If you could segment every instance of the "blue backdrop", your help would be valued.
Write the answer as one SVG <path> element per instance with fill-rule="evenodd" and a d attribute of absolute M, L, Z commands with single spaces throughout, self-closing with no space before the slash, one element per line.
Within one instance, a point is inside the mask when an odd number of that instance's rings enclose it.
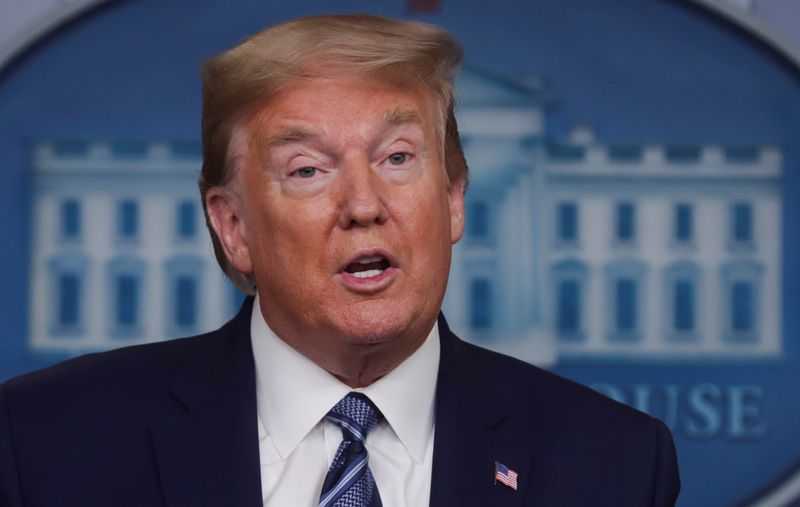
<path fill-rule="evenodd" d="M 205 57 L 236 44 L 243 36 L 290 17 L 323 12 L 366 11 L 433 22 L 450 30 L 464 45 L 467 61 L 505 76 L 540 75 L 556 101 L 548 107 L 547 137 L 565 140 L 574 124 L 589 123 L 606 143 L 731 144 L 771 143 L 783 149 L 782 198 L 782 357 L 777 360 L 639 362 L 610 360 L 561 362 L 554 371 L 635 402 L 636 393 L 651 400 L 650 412 L 671 420 L 678 447 L 684 487 L 680 505 L 729 506 L 752 499 L 795 470 L 800 457 L 800 406 L 795 390 L 800 376 L 799 319 L 792 306 L 800 294 L 797 257 L 800 182 L 796 168 L 800 158 L 800 72 L 753 36 L 696 6 L 661 0 L 630 0 L 442 1 L 434 12 L 410 12 L 407 2 L 358 0 L 273 2 L 256 1 L 120 0 L 109 3 L 50 33 L 0 71 L 0 151 L 6 192 L 0 203 L 0 309 L 0 324 L 4 330 L 0 344 L 0 380 L 63 359 L 66 354 L 34 352 L 29 345 L 29 313 L 34 191 L 33 145 L 43 139 L 157 139 L 198 141 L 201 103 L 198 66 Z M 744 436 L 725 430 L 743 409 L 759 431 Z M 691 430 L 699 425 L 711 428 L 706 435 Z"/>

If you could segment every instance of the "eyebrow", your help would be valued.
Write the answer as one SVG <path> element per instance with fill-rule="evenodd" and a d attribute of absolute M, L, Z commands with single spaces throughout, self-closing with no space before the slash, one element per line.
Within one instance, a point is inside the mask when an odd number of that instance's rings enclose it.
<path fill-rule="evenodd" d="M 396 108 L 385 113 L 384 117 L 384 121 L 387 127 L 393 127 L 409 123 L 421 125 L 423 124 L 423 120 L 420 114 L 415 110 L 404 108 Z"/>
<path fill-rule="evenodd" d="M 302 127 L 290 127 L 275 134 L 268 137 L 266 141 L 267 146 L 273 147 L 302 142 L 317 138 L 318 134 L 314 131 L 310 129 Z M 396 108 L 384 113 L 384 128 L 391 128 L 406 124 L 412 124 L 423 125 L 423 120 L 420 114 L 415 110 L 404 108 Z"/>
<path fill-rule="evenodd" d="M 317 137 L 317 134 L 312 130 L 301 127 L 291 127 L 268 137 L 265 143 L 269 146 L 280 146 L 288 144 L 306 141 L 309 139 Z"/>

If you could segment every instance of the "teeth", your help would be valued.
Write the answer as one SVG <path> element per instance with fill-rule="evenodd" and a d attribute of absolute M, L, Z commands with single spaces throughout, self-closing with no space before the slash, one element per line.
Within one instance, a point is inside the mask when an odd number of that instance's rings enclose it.
<path fill-rule="evenodd" d="M 359 259 L 355 261 L 355 263 L 360 264 L 367 264 L 375 262 L 379 262 L 383 259 L 382 258 L 381 256 L 374 256 L 370 257 L 364 257 Z"/>
<path fill-rule="evenodd" d="M 366 278 L 373 277 L 380 275 L 383 271 L 378 269 L 370 269 L 372 270 L 361 271 L 352 273 L 352 276 L 362 279 Z"/>

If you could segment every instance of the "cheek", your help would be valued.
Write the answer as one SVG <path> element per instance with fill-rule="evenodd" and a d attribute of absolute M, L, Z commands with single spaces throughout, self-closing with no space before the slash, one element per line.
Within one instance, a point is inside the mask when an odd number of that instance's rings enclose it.
<path fill-rule="evenodd" d="M 256 273 L 277 280 L 285 280 L 293 273 L 300 277 L 305 271 L 297 268 L 315 257 L 308 253 L 319 247 L 315 242 L 323 233 L 314 226 L 320 222 L 296 205 L 268 192 L 262 192 L 250 201 L 245 224 L 247 243 L 252 256 L 256 259 Z"/>
<path fill-rule="evenodd" d="M 449 240 L 450 222 L 450 215 L 449 204 L 446 193 L 442 192 L 432 192 L 425 200 L 425 216 L 421 218 L 427 222 L 431 233 L 437 236 L 429 238 L 432 240 Z"/>
<path fill-rule="evenodd" d="M 407 236 L 412 243 L 409 247 L 419 256 L 424 257 L 428 263 L 438 264 L 444 258 L 444 254 L 448 254 L 450 247 L 450 223 L 449 206 L 446 198 L 437 192 L 417 192 L 414 197 L 407 198 L 408 207 L 406 219 L 402 219 L 407 232 Z"/>

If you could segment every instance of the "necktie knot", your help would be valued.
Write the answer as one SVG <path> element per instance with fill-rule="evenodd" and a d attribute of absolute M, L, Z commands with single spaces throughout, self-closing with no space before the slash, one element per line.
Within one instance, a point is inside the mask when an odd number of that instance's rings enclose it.
<path fill-rule="evenodd" d="M 367 434 L 378 424 L 383 417 L 381 413 L 368 397 L 361 393 L 351 392 L 339 401 L 327 414 L 326 418 L 341 427 L 346 439 L 351 439 L 363 444 L 365 442 Z"/>

